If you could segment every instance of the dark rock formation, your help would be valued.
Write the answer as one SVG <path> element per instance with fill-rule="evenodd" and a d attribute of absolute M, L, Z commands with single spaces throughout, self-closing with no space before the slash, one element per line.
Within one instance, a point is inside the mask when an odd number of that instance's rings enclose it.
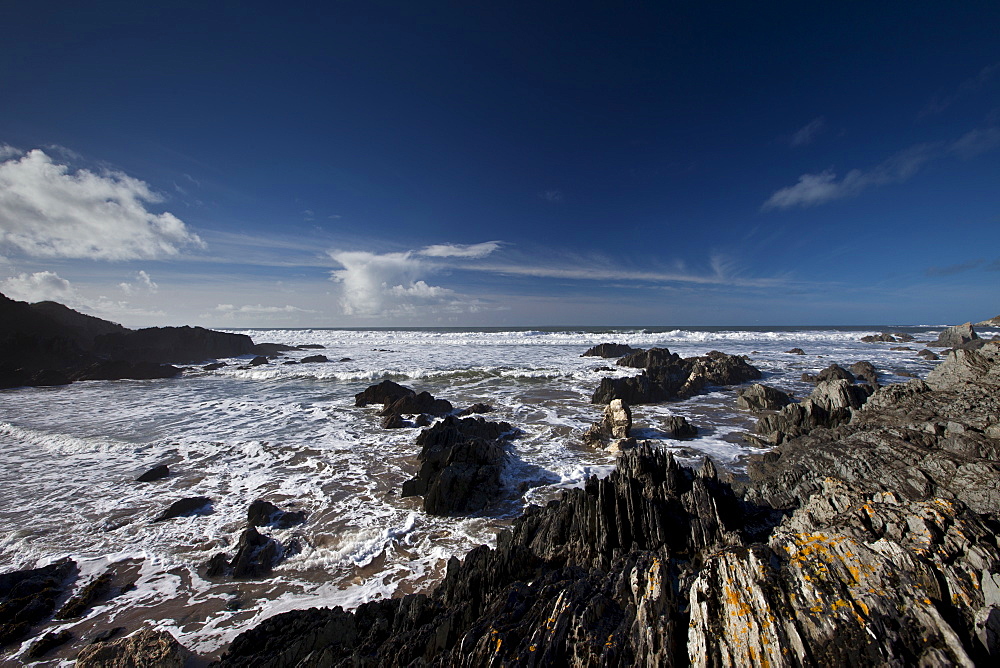
<path fill-rule="evenodd" d="M 147 471 L 139 476 L 135 481 L 142 482 L 152 482 L 169 476 L 169 469 L 167 465 L 158 465 Z"/>
<path fill-rule="evenodd" d="M 325 346 L 318 344 L 302 344 L 294 347 L 301 350 L 306 350 L 325 349 Z"/>
<path fill-rule="evenodd" d="M 591 348 L 581 355 L 583 357 L 590 357 L 613 358 L 636 353 L 642 352 L 642 349 L 637 349 L 625 344 L 609 343 L 602 343 Z"/>
<path fill-rule="evenodd" d="M 939 360 L 940 356 L 928 349 L 923 349 L 917 353 L 918 356 L 930 361 Z"/>
<path fill-rule="evenodd" d="M 883 332 L 877 335 L 871 335 L 865 336 L 860 339 L 861 342 L 871 343 L 884 342 L 910 342 L 914 340 L 913 336 L 909 334 L 900 332 L 888 333 Z"/>
<path fill-rule="evenodd" d="M 65 644 L 73 639 L 74 635 L 68 630 L 64 630 L 57 632 L 53 631 L 47 633 L 39 639 L 30 645 L 27 654 L 28 658 L 35 659 L 40 659 L 54 649 Z"/>
<path fill-rule="evenodd" d="M 258 498 L 249 505 L 247 516 L 247 527 L 271 526 L 281 529 L 286 529 L 305 522 L 307 517 L 307 511 L 284 511 L 272 503 Z"/>
<path fill-rule="evenodd" d="M 663 348 L 654 348 L 647 351 L 627 356 L 618 361 L 618 365 L 645 369 L 644 374 L 629 378 L 604 378 L 592 398 L 592 403 L 607 404 L 617 398 L 631 405 L 682 399 L 695 395 L 709 386 L 727 386 L 761 378 L 760 371 L 748 363 L 743 357 L 727 355 L 717 351 L 711 351 L 705 356 L 687 358 L 683 359 Z"/>
<path fill-rule="evenodd" d="M 87 366 L 71 374 L 70 378 L 74 381 L 115 380 L 130 379 L 141 380 L 162 379 L 175 377 L 182 373 L 180 368 L 170 365 L 147 362 L 132 362 L 120 360 L 105 360 Z"/>
<path fill-rule="evenodd" d="M 283 551 L 279 543 L 272 538 L 259 533 L 254 526 L 248 526 L 241 534 L 236 546 L 235 555 L 230 561 L 225 553 L 217 553 L 208 561 L 206 575 L 210 577 L 221 577 L 228 576 L 240 579 L 250 579 L 266 576 L 280 560 L 283 555 Z"/>
<path fill-rule="evenodd" d="M 382 419 L 380 423 L 381 428 L 386 429 L 397 429 L 406 428 L 410 424 L 405 420 L 403 419 L 401 415 L 394 413 L 393 414 L 385 415 Z"/>
<path fill-rule="evenodd" d="M 77 656 L 76 668 L 135 668 L 144 667 L 171 668 L 182 668 L 187 660 L 192 656 L 169 632 L 146 627 L 129 636 L 115 640 L 87 646 Z"/>
<path fill-rule="evenodd" d="M 802 381 L 814 383 L 819 383 L 831 380 L 846 380 L 852 383 L 855 382 L 855 377 L 850 372 L 836 364 L 832 364 L 821 371 L 818 375 L 802 374 Z"/>
<path fill-rule="evenodd" d="M 422 467 L 416 477 L 404 483 L 401 496 L 423 495 L 423 509 L 430 514 L 445 515 L 473 512 L 483 509 L 497 498 L 501 489 L 500 479 L 505 456 L 503 440 L 515 431 L 510 424 L 503 422 L 491 422 L 479 417 L 460 418 L 450 416 L 421 432 L 416 441 L 421 448 L 419 458 Z"/>
<path fill-rule="evenodd" d="M 475 403 L 470 406 L 457 412 L 456 415 L 460 417 L 476 414 L 483 414 L 493 412 L 494 408 L 490 405 L 483 403 Z"/>
<path fill-rule="evenodd" d="M 995 464 L 1000 454 L 1000 343 L 950 356 L 931 379 L 880 388 L 848 424 L 814 430 L 752 461 L 749 486 L 734 486 L 719 476 L 710 461 L 698 472 L 678 466 L 671 456 L 642 444 L 620 456 L 617 470 L 604 480 L 593 478 L 542 508 L 531 507 L 498 537 L 496 549 L 476 548 L 461 562 L 452 558 L 443 582 L 433 592 L 365 603 L 353 611 L 314 609 L 282 613 L 237 636 L 220 662 L 220 666 L 483 666 L 487 665 L 680 666 L 995 665 L 1000 657 L 1000 473 Z M 836 379 L 819 385 L 814 394 L 873 389 Z"/>
<path fill-rule="evenodd" d="M 757 383 L 738 390 L 736 404 L 740 408 L 756 412 L 768 410 L 779 410 L 793 401 L 791 395 L 775 388 L 761 384 Z"/>
<path fill-rule="evenodd" d="M 327 363 L 330 361 L 325 355 L 320 354 L 316 355 L 312 355 L 304 357 L 299 361 L 302 363 Z"/>
<path fill-rule="evenodd" d="M 673 439 L 683 439 L 692 438 L 697 435 L 698 429 L 689 423 L 685 417 L 681 416 L 669 416 L 666 420 L 664 427 L 665 432 Z"/>
<path fill-rule="evenodd" d="M 632 425 L 632 414 L 629 406 L 620 399 L 614 399 L 606 407 L 601 421 L 591 426 L 583 435 L 583 441 L 589 445 L 600 447 L 605 447 L 614 442 L 629 438 Z"/>
<path fill-rule="evenodd" d="M 94 644 L 106 642 L 118 636 L 125 631 L 125 627 L 119 627 L 121 626 L 103 630 L 95 634 L 90 640 L 90 644 Z"/>
<path fill-rule="evenodd" d="M 791 354 L 801 355 L 805 355 L 805 351 L 800 348 L 793 348 L 784 352 Z"/>
<path fill-rule="evenodd" d="M 874 390 L 871 385 L 856 385 L 845 379 L 820 381 L 809 397 L 800 403 L 787 405 L 776 414 L 762 416 L 754 428 L 755 434 L 752 438 L 772 444 L 779 444 L 790 438 L 803 435 L 818 427 L 834 427 L 850 420 L 854 410 L 862 406 Z"/>
<path fill-rule="evenodd" d="M 265 356 L 256 356 L 247 363 L 252 367 L 269 364 L 269 358 Z"/>
<path fill-rule="evenodd" d="M 94 352 L 110 359 L 136 362 L 177 363 L 192 363 L 225 357 L 235 357 L 251 353 L 254 344 L 248 335 L 219 332 L 198 327 L 174 327 L 149 328 L 97 336 L 94 341 Z"/>
<path fill-rule="evenodd" d="M 76 562 L 67 559 L 41 568 L 10 572 L 0 575 L 0 648 L 5 647 L 28 636 L 32 628 L 47 619 L 55 611 L 58 600 L 64 595 L 70 582 L 77 574 Z"/>
<path fill-rule="evenodd" d="M 929 345 L 941 347 L 958 348 L 964 347 L 979 338 L 970 322 L 964 323 L 966 324 L 949 327 L 939 334 L 937 341 Z"/>
<path fill-rule="evenodd" d="M 405 396 L 415 394 L 413 390 L 389 380 L 385 380 L 378 384 L 370 386 L 362 392 L 355 395 L 355 407 L 362 407 L 372 404 L 380 404 L 387 405 Z"/>
<path fill-rule="evenodd" d="M 272 357 L 276 357 L 280 356 L 285 352 L 298 350 L 298 347 L 274 343 L 259 343 L 252 346 L 248 352 L 250 354 L 267 356 Z"/>
<path fill-rule="evenodd" d="M 453 405 L 445 399 L 436 399 L 429 393 L 425 391 L 418 394 L 407 394 L 386 405 L 379 414 L 383 416 L 391 416 L 425 414 L 440 416 L 453 412 Z"/>
<path fill-rule="evenodd" d="M 212 371 L 228 366 L 228 364 L 224 362 L 215 362 L 202 366 L 202 369 L 206 371 Z"/>
<path fill-rule="evenodd" d="M 878 374 L 876 368 L 870 362 L 864 361 L 860 361 L 850 365 L 850 371 L 856 378 L 872 384 L 877 384 L 878 380 Z"/>
<path fill-rule="evenodd" d="M 160 515 L 153 522 L 159 522 L 178 517 L 199 514 L 207 514 L 211 512 L 212 499 L 205 497 L 189 497 L 177 501 L 173 503 Z"/>
<path fill-rule="evenodd" d="M 111 571 L 107 571 L 92 580 L 82 588 L 80 592 L 68 600 L 55 615 L 55 619 L 71 619 L 82 616 L 90 607 L 102 597 L 109 593 L 114 575 Z"/>

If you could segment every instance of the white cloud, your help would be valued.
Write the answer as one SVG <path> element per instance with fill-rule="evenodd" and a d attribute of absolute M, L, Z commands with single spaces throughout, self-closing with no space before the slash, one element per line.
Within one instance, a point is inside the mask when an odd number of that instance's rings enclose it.
<path fill-rule="evenodd" d="M 425 278 L 434 273 L 448 268 L 444 261 L 451 259 L 471 260 L 483 258 L 501 247 L 501 242 L 493 241 L 476 244 L 436 244 L 414 251 L 383 253 L 331 250 L 328 255 L 343 267 L 331 272 L 331 279 L 341 284 L 340 306 L 345 315 L 363 316 L 392 315 L 414 313 L 417 308 L 454 312 L 471 311 L 481 307 L 478 301 L 459 294 L 448 288 L 429 284 Z"/>
<path fill-rule="evenodd" d="M 229 304 L 220 304 L 215 307 L 216 311 L 226 314 L 257 315 L 262 314 L 297 313 L 317 313 L 313 310 L 305 309 L 290 305 L 280 306 L 246 305 L 239 307 Z"/>
<path fill-rule="evenodd" d="M 429 257 L 442 257 L 481 258 L 492 253 L 500 248 L 501 244 L 498 240 L 476 244 L 465 245 L 461 244 L 445 244 L 431 245 L 417 252 L 421 255 Z"/>
<path fill-rule="evenodd" d="M 972 158 L 981 154 L 1000 147 L 1000 128 L 994 127 L 988 127 L 983 129 L 975 129 L 967 133 L 951 144 L 950 149 L 964 158 Z"/>
<path fill-rule="evenodd" d="M 141 270 L 137 272 L 135 281 L 133 283 L 123 282 L 118 285 L 126 295 L 131 295 L 140 292 L 145 292 L 154 293 L 158 291 L 158 286 L 151 278 L 147 272 Z"/>
<path fill-rule="evenodd" d="M 65 304 L 76 304 L 79 300 L 76 290 L 69 281 L 50 271 L 43 271 L 30 274 L 25 273 L 5 279 L 0 284 L 0 292 L 12 299 L 34 303 L 41 301 L 55 301 Z"/>
<path fill-rule="evenodd" d="M 791 147 L 797 147 L 804 146 L 809 144 L 822 132 L 825 127 L 825 121 L 824 117 L 818 117 L 794 133 L 789 140 Z"/>
<path fill-rule="evenodd" d="M 549 190 L 539 193 L 539 197 L 549 202 L 555 203 L 559 202 L 563 200 L 564 196 L 563 192 L 559 190 Z"/>
<path fill-rule="evenodd" d="M 920 144 L 898 153 L 878 165 L 868 170 L 852 169 L 839 181 L 833 170 L 826 170 L 818 174 L 805 174 L 800 176 L 797 184 L 777 190 L 762 206 L 762 210 L 785 209 L 798 206 L 805 207 L 821 204 L 834 200 L 855 196 L 868 188 L 894 183 L 902 183 L 916 174 L 925 163 L 939 154 L 939 144 Z"/>
<path fill-rule="evenodd" d="M 17 157 L 22 155 L 23 151 L 9 145 L 5 144 L 0 144 L 0 160 L 6 160 L 13 157 Z"/>
<path fill-rule="evenodd" d="M 71 173 L 69 166 L 56 163 L 43 151 L 37 149 L 0 164 L 0 243 L 30 256 L 122 260 L 176 256 L 184 246 L 204 247 L 203 241 L 179 219 L 169 212 L 157 214 L 146 210 L 146 204 L 160 202 L 161 198 L 144 182 L 120 172 L 110 171 L 98 175 L 84 168 Z"/>

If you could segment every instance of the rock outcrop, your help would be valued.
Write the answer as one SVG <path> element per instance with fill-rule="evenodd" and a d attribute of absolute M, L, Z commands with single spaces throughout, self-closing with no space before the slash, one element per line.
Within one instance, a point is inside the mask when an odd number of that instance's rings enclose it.
<path fill-rule="evenodd" d="M 970 321 L 961 325 L 953 326 L 946 329 L 939 334 L 937 341 L 929 345 L 938 347 L 959 348 L 963 348 L 970 345 L 979 346 L 975 343 L 979 338 Z"/>
<path fill-rule="evenodd" d="M 879 388 L 847 423 L 790 440 L 750 463 L 750 483 L 731 484 L 708 462 L 697 472 L 678 465 L 671 456 L 644 443 L 620 455 L 617 470 L 603 480 L 593 478 L 542 508 L 531 507 L 497 538 L 496 548 L 477 547 L 462 560 L 451 559 L 444 580 L 433 592 L 365 603 L 353 611 L 314 609 L 282 613 L 239 635 L 221 659 L 220 666 L 281 665 L 321 666 L 649 665 L 894 666 L 995 665 L 1000 658 L 1000 472 L 995 465 L 1000 456 L 1000 343 L 950 356 L 934 379 Z M 841 379 L 820 383 L 809 400 L 839 397 L 849 405 L 851 392 L 874 390 Z"/>
<path fill-rule="evenodd" d="M 217 553 L 208 561 L 206 575 L 210 577 L 231 577 L 239 579 L 259 578 L 268 575 L 282 557 L 284 552 L 280 544 L 271 537 L 260 534 L 254 526 L 247 526 L 240 535 L 236 545 L 235 554 L 231 559 L 224 553 Z"/>
<path fill-rule="evenodd" d="M 791 395 L 776 388 L 757 383 L 738 390 L 736 405 L 740 408 L 754 412 L 778 410 L 794 401 Z"/>
<path fill-rule="evenodd" d="M 21 640 L 29 635 L 34 627 L 49 618 L 55 612 L 57 603 L 65 594 L 70 583 L 77 576 L 77 567 L 74 561 L 66 559 L 41 568 L 10 572 L 0 575 L 0 649 Z"/>
<path fill-rule="evenodd" d="M 126 637 L 85 647 L 78 655 L 76 663 L 77 668 L 137 668 L 141 667 L 174 668 L 183 668 L 191 653 L 178 642 L 169 632 L 146 627 Z"/>
<path fill-rule="evenodd" d="M 760 371 L 748 363 L 745 358 L 712 351 L 705 356 L 682 358 L 664 348 L 655 348 L 627 356 L 617 361 L 618 366 L 645 369 L 640 376 L 621 378 L 604 378 L 592 398 L 592 404 L 607 404 L 616 399 L 621 399 L 631 405 L 685 399 L 699 393 L 709 386 L 725 386 L 737 384 L 761 378 Z"/>
<path fill-rule="evenodd" d="M 854 375 L 845 369 L 836 364 L 832 364 L 815 375 L 807 374 L 803 373 L 801 378 L 803 382 L 819 383 L 831 380 L 836 380 L 841 379 L 846 380 L 852 383 L 856 380 Z"/>
<path fill-rule="evenodd" d="M 861 337 L 860 341 L 868 343 L 887 342 L 910 342 L 914 340 L 914 337 L 910 334 L 898 332 L 890 333 L 884 332 L 877 335 L 870 335 Z"/>
<path fill-rule="evenodd" d="M 179 363 L 192 363 L 224 357 L 235 357 L 251 353 L 254 343 L 248 335 L 220 332 L 199 327 L 184 326 L 151 328 L 101 335 L 94 339 L 94 352 L 109 359 L 136 362 Z"/>
<path fill-rule="evenodd" d="M 305 522 L 307 517 L 306 511 L 284 511 L 272 503 L 258 498 L 249 505 L 247 515 L 247 527 L 271 526 L 281 529 L 286 529 Z"/>
<path fill-rule="evenodd" d="M 613 399 L 605 409 L 601 421 L 591 426 L 583 435 L 583 442 L 598 447 L 605 447 L 614 442 L 629 438 L 632 425 L 632 414 L 629 406 L 620 399 Z"/>
<path fill-rule="evenodd" d="M 611 343 L 601 343 L 589 349 L 580 356 L 585 357 L 590 357 L 613 358 L 636 353 L 642 352 L 642 349 L 637 349 L 625 344 Z"/>
<path fill-rule="evenodd" d="M 856 379 L 864 381 L 874 385 L 878 383 L 878 373 L 874 365 L 867 361 L 860 361 L 850 365 L 850 371 Z"/>
<path fill-rule="evenodd" d="M 860 408 L 872 393 L 874 389 L 868 385 L 856 385 L 845 379 L 820 381 L 809 397 L 799 403 L 793 403 L 785 406 L 776 414 L 762 416 L 754 427 L 754 434 L 751 438 L 775 445 L 795 437 L 804 435 L 819 427 L 831 428 L 847 422 L 851 419 L 854 409 Z"/>
<path fill-rule="evenodd" d="M 419 458 L 421 465 L 419 474 L 403 484 L 402 496 L 423 495 L 423 507 L 426 512 L 438 515 L 451 515 L 481 510 L 497 499 L 501 490 L 501 475 L 505 458 L 504 441 L 516 431 L 510 424 L 503 422 L 491 422 L 479 417 L 460 418 L 450 416 L 423 431 L 417 437 L 417 445 L 421 447 Z"/>

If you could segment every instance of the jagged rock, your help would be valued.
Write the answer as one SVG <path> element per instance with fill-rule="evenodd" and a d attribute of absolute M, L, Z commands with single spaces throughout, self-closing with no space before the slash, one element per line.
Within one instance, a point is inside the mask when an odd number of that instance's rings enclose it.
<path fill-rule="evenodd" d="M 888 333 L 883 332 L 877 335 L 871 335 L 865 336 L 860 339 L 861 342 L 871 343 L 878 342 L 910 342 L 914 340 L 913 336 L 909 334 L 900 332 Z"/>
<path fill-rule="evenodd" d="M 784 352 L 791 354 L 801 355 L 805 355 L 805 353 L 803 349 L 799 348 L 793 348 Z"/>
<path fill-rule="evenodd" d="M 355 395 L 355 407 L 362 407 L 372 404 L 380 404 L 387 405 L 403 397 L 415 394 L 413 390 L 389 380 L 385 380 L 378 384 L 370 386 L 362 392 Z"/>
<path fill-rule="evenodd" d="M 271 537 L 260 534 L 254 526 L 250 524 L 241 534 L 237 542 L 235 556 L 230 560 L 225 553 L 217 553 L 207 563 L 206 573 L 207 577 L 230 577 L 242 579 L 251 579 L 266 576 L 281 559 L 284 552 L 278 542 Z"/>
<path fill-rule="evenodd" d="M 968 384 L 980 384 L 993 387 L 1000 385 L 1000 341 L 991 341 L 978 350 L 970 350 L 958 349 L 948 356 L 945 362 L 935 367 L 927 376 L 927 383 L 935 389 L 942 390 L 950 388 L 958 389 Z"/>
<path fill-rule="evenodd" d="M 779 444 L 790 438 L 803 435 L 818 427 L 834 427 L 850 420 L 853 410 L 861 407 L 874 391 L 870 385 L 856 385 L 845 379 L 820 381 L 809 397 L 800 403 L 787 405 L 776 414 L 762 416 L 754 428 L 755 438 L 771 444 Z"/>
<path fill-rule="evenodd" d="M 483 414 L 495 411 L 491 405 L 483 403 L 474 403 L 474 404 L 457 412 L 456 415 L 460 417 L 476 414 Z"/>
<path fill-rule="evenodd" d="M 740 408 L 757 412 L 768 410 L 778 410 L 792 402 L 793 400 L 791 395 L 775 388 L 761 384 L 756 383 L 744 388 L 738 389 L 736 405 Z"/>
<path fill-rule="evenodd" d="M 229 365 L 225 362 L 215 362 L 202 366 L 202 369 L 206 371 L 214 371 Z"/>
<path fill-rule="evenodd" d="M 407 427 L 408 425 L 407 421 L 402 418 L 400 414 L 394 413 L 383 417 L 380 423 L 381 428 L 386 429 L 398 429 Z"/>
<path fill-rule="evenodd" d="M 39 639 L 30 645 L 27 654 L 28 658 L 35 659 L 40 659 L 50 652 L 54 649 L 65 644 L 75 637 L 69 630 L 63 630 L 58 632 L 53 631 L 47 633 Z"/>
<path fill-rule="evenodd" d="M 135 479 L 138 482 L 152 482 L 169 476 L 169 469 L 167 465 L 161 464 L 148 470 Z"/>
<path fill-rule="evenodd" d="M 269 359 L 265 356 L 256 356 L 248 362 L 249 366 L 254 367 L 269 364 Z"/>
<path fill-rule="evenodd" d="M 424 413 L 436 416 L 446 415 L 454 410 L 451 403 L 443 399 L 436 399 L 428 392 L 424 391 L 417 394 L 407 394 L 386 405 L 379 414 L 383 416 L 415 415 Z"/>
<path fill-rule="evenodd" d="M 875 367 L 870 362 L 864 361 L 860 361 L 850 365 L 850 370 L 856 378 L 872 384 L 877 384 L 878 375 Z"/>
<path fill-rule="evenodd" d="M 312 355 L 304 357 L 299 361 L 302 363 L 326 363 L 330 360 L 324 355 L 319 355 Z"/>
<path fill-rule="evenodd" d="M 817 383 L 833 380 L 841 379 L 846 380 L 852 383 L 855 381 L 855 377 L 850 372 L 836 364 L 832 364 L 821 371 L 818 375 L 802 374 L 802 381 L 806 382 Z"/>
<path fill-rule="evenodd" d="M 284 511 L 275 505 L 265 500 L 258 499 L 249 504 L 247 516 L 247 527 L 271 526 L 281 529 L 286 529 L 305 522 L 307 517 L 306 511 Z"/>
<path fill-rule="evenodd" d="M 182 516 L 201 514 L 207 514 L 211 512 L 212 499 L 206 497 L 191 497 L 177 500 L 166 510 L 153 521 L 158 522 Z"/>
<path fill-rule="evenodd" d="M 63 596 L 69 583 L 77 575 L 77 567 L 75 561 L 65 559 L 41 568 L 10 572 L 0 575 L 0 648 L 5 647 L 26 637 L 33 627 L 48 618 L 55 610 L 57 601 Z"/>
<path fill-rule="evenodd" d="M 632 415 L 629 406 L 620 399 L 615 399 L 605 408 L 602 420 L 592 426 L 584 433 L 583 438 L 585 443 L 599 447 L 603 447 L 614 441 L 629 438 L 632 425 Z"/>
<path fill-rule="evenodd" d="M 106 571 L 86 584 L 78 594 L 69 599 L 55 615 L 55 619 L 70 619 L 82 616 L 95 602 L 110 591 L 114 573 Z"/>
<path fill-rule="evenodd" d="M 918 356 L 930 361 L 935 361 L 940 359 L 940 356 L 928 349 L 923 349 L 917 353 Z"/>
<path fill-rule="evenodd" d="M 606 404 L 617 398 L 631 405 L 685 399 L 698 393 L 708 386 L 727 386 L 761 378 L 760 371 L 748 363 L 743 357 L 727 355 L 717 351 L 711 351 L 705 356 L 687 358 L 683 359 L 663 348 L 654 348 L 644 352 L 628 356 L 618 361 L 619 365 L 646 369 L 642 375 L 629 378 L 603 378 L 592 398 L 592 403 Z"/>
<path fill-rule="evenodd" d="M 625 344 L 609 343 L 602 343 L 591 348 L 581 355 L 583 357 L 590 357 L 613 358 L 636 353 L 642 352 L 642 349 L 637 349 Z"/>
<path fill-rule="evenodd" d="M 696 436 L 698 431 L 696 427 L 689 424 L 686 418 L 682 416 L 668 416 L 664 425 L 665 431 L 672 439 L 681 439 L 692 438 Z"/>
<path fill-rule="evenodd" d="M 423 495 L 423 509 L 430 514 L 445 515 L 477 511 L 485 507 L 498 496 L 501 488 L 500 477 L 505 456 L 503 439 L 514 431 L 510 424 L 503 422 L 490 422 L 478 417 L 460 418 L 450 416 L 420 433 L 416 444 L 422 447 L 420 454 L 421 468 L 416 477 L 404 483 L 401 496 Z"/>
<path fill-rule="evenodd" d="M 977 327 L 992 328 L 996 327 L 1000 327 L 1000 314 L 990 319 L 975 323 L 976 328 Z"/>
<path fill-rule="evenodd" d="M 414 420 L 415 426 L 420 427 L 425 427 L 430 426 L 432 422 L 429 416 L 425 414 L 419 414 Z"/>
<path fill-rule="evenodd" d="M 931 345 L 942 347 L 957 348 L 961 348 L 979 338 L 974 329 L 970 321 L 964 324 L 950 327 L 940 333 L 936 342 L 932 343 Z"/>
<path fill-rule="evenodd" d="M 129 636 L 115 640 L 87 646 L 78 654 L 76 668 L 138 668 L 142 667 L 171 668 L 182 668 L 191 655 L 169 632 L 146 627 Z"/>

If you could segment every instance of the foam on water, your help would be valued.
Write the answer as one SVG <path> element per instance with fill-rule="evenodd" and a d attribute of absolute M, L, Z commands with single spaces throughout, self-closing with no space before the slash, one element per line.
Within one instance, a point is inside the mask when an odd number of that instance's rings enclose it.
<path fill-rule="evenodd" d="M 638 370 L 615 367 L 612 360 L 579 357 L 589 346 L 610 341 L 641 347 L 661 346 L 688 357 L 713 350 L 746 355 L 764 372 L 764 381 L 803 398 L 813 387 L 799 378 L 833 364 L 869 360 L 882 371 L 885 382 L 906 380 L 895 371 L 923 376 L 934 365 L 916 356 L 917 342 L 910 351 L 892 351 L 889 344 L 861 344 L 858 339 L 881 329 L 776 329 L 767 331 L 651 328 L 610 330 L 250 330 L 255 341 L 322 345 L 325 349 L 292 351 L 283 359 L 296 360 L 321 352 L 335 362 L 245 367 L 246 359 L 226 360 L 230 365 L 210 374 L 194 368 L 179 380 L 86 382 L 60 388 L 24 388 L 0 392 L 0 562 L 4 571 L 44 565 L 69 555 L 80 564 L 83 582 L 112 565 L 135 564 L 136 588 L 91 611 L 83 620 L 59 623 L 84 638 L 92 629 L 151 620 L 197 651 L 212 654 L 246 628 L 284 610 L 321 605 L 354 607 L 365 601 L 428 588 L 441 578 L 447 558 L 495 541 L 495 534 L 528 503 L 543 503 L 594 475 L 606 476 L 614 469 L 613 455 L 581 445 L 580 436 L 602 413 L 589 399 L 602 377 L 634 376 Z M 417 472 L 415 429 L 381 430 L 376 407 L 354 408 L 354 394 L 387 377 L 451 401 L 458 409 L 482 401 L 497 409 L 486 417 L 510 422 L 521 431 L 509 444 L 504 499 L 488 511 L 465 519 L 426 516 L 417 498 L 400 498 L 399 487 Z M 733 390 L 718 390 L 683 402 L 633 407 L 635 430 L 691 464 L 706 456 L 739 473 L 747 453 L 760 452 L 738 436 L 752 425 L 752 417 L 735 409 Z M 231 551 L 245 523 L 247 505 L 259 497 L 309 514 L 307 523 L 293 528 L 264 530 L 289 549 L 289 557 L 261 581 L 215 581 L 203 577 L 203 565 L 215 552 Z M 173 500 L 202 495 L 213 499 L 211 514 L 152 522 Z M 669 415 L 682 415 L 700 429 L 698 438 L 679 442 L 666 436 L 662 426 Z M 161 462 L 171 467 L 171 477 L 152 483 L 135 483 L 135 476 Z M 910 329 L 918 337 L 933 339 L 940 328 Z M 804 357 L 783 352 L 792 346 L 806 350 Z M 234 590 L 242 605 L 230 609 Z"/>

